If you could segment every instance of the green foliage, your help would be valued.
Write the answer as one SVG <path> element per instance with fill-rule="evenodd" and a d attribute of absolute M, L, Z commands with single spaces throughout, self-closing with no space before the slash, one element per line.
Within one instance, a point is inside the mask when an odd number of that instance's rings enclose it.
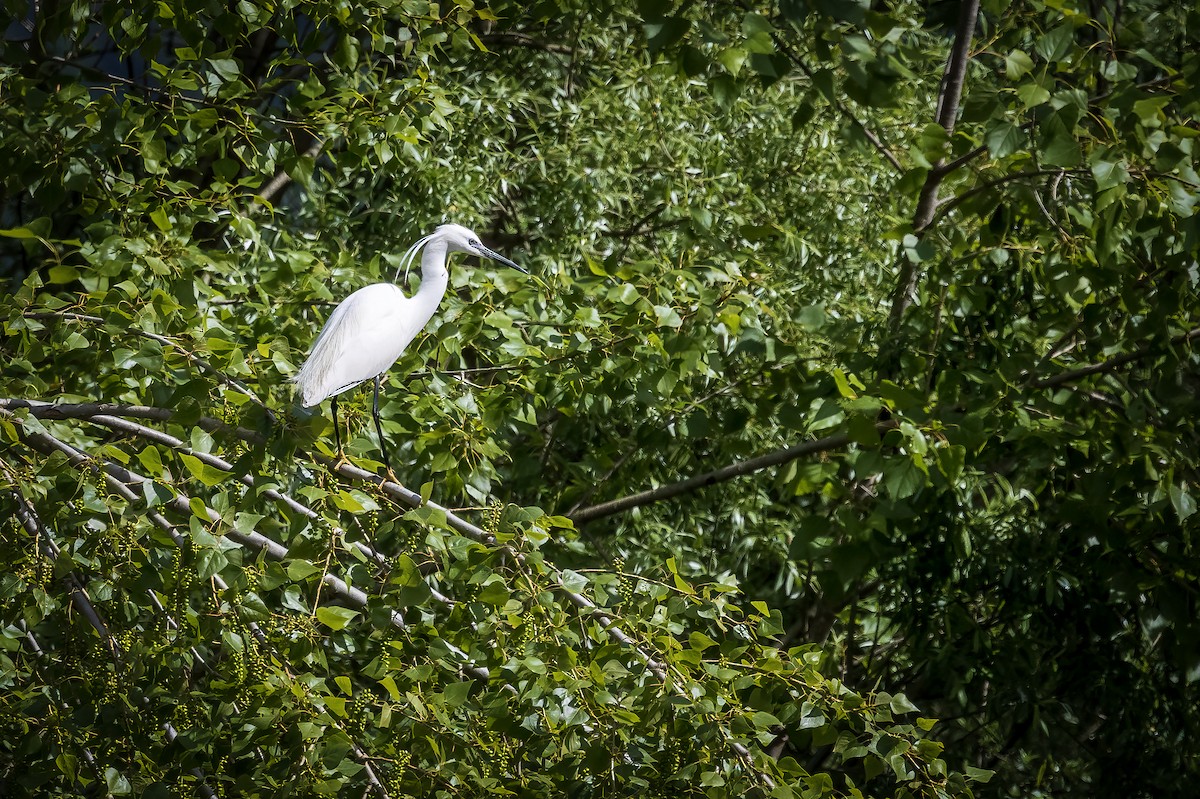
<path fill-rule="evenodd" d="M 941 80 L 957 34 L 940 6 L 796 1 L 776 5 L 404 2 L 209 5 L 187 2 L 10 7 L 33 31 L 6 38 L 0 69 L 0 272 L 7 280 L 0 351 L 0 549 L 9 567 L 0 579 L 0 784 L 40 795 L 234 794 L 804 796 L 1114 795 L 1180 793 L 1197 778 L 1197 356 L 1196 16 L 1171 3 L 981 4 L 960 97 Z M 443 219 L 466 224 L 535 273 L 532 278 L 457 261 L 438 318 L 391 370 L 383 428 L 408 489 L 379 481 L 367 391 L 343 396 L 353 465 L 334 467 L 330 419 L 296 407 L 287 383 L 334 304 L 356 287 L 393 278 L 403 248 Z M 604 517 L 596 505 L 633 494 L 628 512 Z"/>

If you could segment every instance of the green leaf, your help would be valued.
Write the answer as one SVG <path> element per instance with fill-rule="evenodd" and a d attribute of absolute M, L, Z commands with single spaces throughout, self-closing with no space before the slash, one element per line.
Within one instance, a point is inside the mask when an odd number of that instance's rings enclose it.
<path fill-rule="evenodd" d="M 1077 166 L 1082 160 L 1082 152 L 1078 142 L 1070 135 L 1064 131 L 1059 131 L 1051 135 L 1041 151 L 1042 159 L 1047 166 L 1055 166 L 1069 168 Z"/>
<path fill-rule="evenodd" d="M 240 75 L 240 67 L 236 60 L 232 59 L 218 58 L 208 59 L 209 65 L 218 76 L 226 83 L 236 80 Z"/>
<path fill-rule="evenodd" d="M 587 577 L 570 569 L 562 569 L 561 584 L 565 590 L 575 593 L 580 593 L 587 587 L 588 583 Z"/>
<path fill-rule="evenodd" d="M 740 94 L 740 85 L 731 75 L 723 74 L 714 77 L 709 84 L 715 100 L 719 107 L 725 110 L 730 110 Z"/>
<path fill-rule="evenodd" d="M 884 484 L 889 494 L 896 499 L 903 499 L 915 495 L 925 486 L 926 476 L 910 458 L 899 458 L 894 460 L 884 474 Z"/>
<path fill-rule="evenodd" d="M 231 477 L 230 473 L 203 462 L 194 456 L 186 453 L 180 453 L 179 457 L 181 461 L 193 477 L 209 487 L 220 484 Z"/>
<path fill-rule="evenodd" d="M 1129 180 L 1129 176 L 1125 164 L 1121 161 L 1102 161 L 1092 164 L 1091 170 L 1096 182 L 1097 191 L 1102 191 L 1122 184 Z"/>
<path fill-rule="evenodd" d="M 1148 127 L 1157 127 L 1163 120 L 1163 110 L 1171 104 L 1172 100 L 1170 96 L 1149 97 L 1133 103 L 1133 111 L 1138 116 L 1142 123 Z"/>
<path fill-rule="evenodd" d="M 777 717 L 769 713 L 762 711 L 756 711 L 751 716 L 751 723 L 756 727 L 762 729 L 768 729 L 774 727 L 780 726 L 781 722 Z"/>
<path fill-rule="evenodd" d="M 1197 511 L 1197 505 L 1195 500 L 1188 491 L 1186 485 L 1180 485 L 1172 484 L 1169 488 L 1169 494 L 1171 503 L 1177 514 L 1181 522 L 1187 519 Z"/>
<path fill-rule="evenodd" d="M 1102 73 L 1105 79 L 1115 83 L 1133 80 L 1137 75 L 1137 67 L 1131 63 L 1115 60 L 1111 60 L 1106 63 Z"/>
<path fill-rule="evenodd" d="M 1009 156 L 1020 148 L 1024 140 L 1024 134 L 1021 128 L 1011 123 L 1002 121 L 988 130 L 985 135 L 985 143 L 992 157 L 999 159 Z"/>
<path fill-rule="evenodd" d="M 657 305 L 653 307 L 656 315 L 657 322 L 660 327 L 677 328 L 682 325 L 682 320 L 676 311 L 672 307 L 661 305 Z"/>
<path fill-rule="evenodd" d="M 735 47 L 732 47 L 722 50 L 718 57 L 719 61 L 723 65 L 730 75 L 736 77 L 739 73 L 748 55 L 744 49 Z"/>
<path fill-rule="evenodd" d="M 447 706 L 454 708 L 462 706 L 466 701 L 469 696 L 472 685 L 472 682 L 461 682 L 451 683 L 445 686 L 443 693 Z"/>
<path fill-rule="evenodd" d="M 1006 75 L 1009 80 L 1016 81 L 1028 73 L 1033 69 L 1033 61 L 1031 57 L 1023 51 L 1019 50 L 1013 50 L 1006 56 L 1005 61 Z"/>
<path fill-rule="evenodd" d="M 127 778 L 119 772 L 116 768 L 110 766 L 105 769 L 104 775 L 105 783 L 108 792 L 113 795 L 118 796 L 128 795 L 133 791 Z"/>
<path fill-rule="evenodd" d="M 809 330 L 816 330 L 821 328 L 824 324 L 826 315 L 824 302 L 818 304 L 806 306 L 801 309 L 797 319 L 798 324 L 802 327 Z"/>
<path fill-rule="evenodd" d="M 1032 83 L 1026 83 L 1017 88 L 1017 97 L 1022 101 L 1025 110 L 1044 104 L 1050 99 L 1051 95 L 1049 91 L 1038 84 Z"/>
<path fill-rule="evenodd" d="M 48 275 L 48 284 L 67 284 L 79 279 L 79 270 L 75 267 L 63 264 L 58 264 L 50 268 Z"/>
<path fill-rule="evenodd" d="M 138 459 L 146 473 L 153 478 L 161 477 L 163 470 L 163 466 L 160 454 L 158 448 L 152 445 L 149 445 L 142 449 L 138 455 Z"/>
<path fill-rule="evenodd" d="M 846 373 L 839 369 L 834 369 L 831 373 L 839 394 L 844 398 L 855 399 L 858 395 L 851 386 L 850 382 L 853 377 L 847 377 Z"/>
<path fill-rule="evenodd" d="M 966 448 L 960 445 L 939 446 L 936 450 L 939 469 L 949 482 L 953 483 L 957 481 L 961 475 L 965 464 L 966 454 Z"/>
<path fill-rule="evenodd" d="M 302 581 L 314 574 L 322 572 L 322 568 L 315 565 L 310 561 L 301 559 L 294 559 L 288 563 L 286 570 L 288 577 L 294 581 Z"/>
<path fill-rule="evenodd" d="M 161 231 L 166 232 L 172 229 L 172 222 L 164 207 L 159 207 L 150 212 L 150 216 L 151 220 Z"/>
<path fill-rule="evenodd" d="M 1068 52 L 1073 42 L 1074 34 L 1074 27 L 1068 23 L 1064 23 L 1055 27 L 1038 39 L 1035 45 L 1035 49 L 1042 58 L 1048 61 L 1056 61 L 1062 59 Z"/>
<path fill-rule="evenodd" d="M 918 711 L 919 709 L 902 693 L 892 696 L 889 707 L 892 712 L 898 714 L 904 714 Z"/>
<path fill-rule="evenodd" d="M 659 20 L 645 23 L 644 29 L 649 49 L 653 54 L 659 52 L 681 40 L 687 33 L 691 26 L 690 20 L 673 17 L 665 17 Z"/>
<path fill-rule="evenodd" d="M 480 602 L 495 606 L 503 606 L 508 600 L 510 593 L 503 580 L 495 579 L 485 585 L 477 597 Z"/>
<path fill-rule="evenodd" d="M 318 621 L 333 630 L 340 630 L 346 627 L 355 617 L 359 615 L 359 611 L 347 608 L 335 606 L 323 606 L 316 609 L 316 615 Z"/>
<path fill-rule="evenodd" d="M 989 782 L 992 777 L 995 773 L 994 771 L 975 767 L 968 765 L 964 765 L 964 772 L 968 779 L 981 784 Z"/>

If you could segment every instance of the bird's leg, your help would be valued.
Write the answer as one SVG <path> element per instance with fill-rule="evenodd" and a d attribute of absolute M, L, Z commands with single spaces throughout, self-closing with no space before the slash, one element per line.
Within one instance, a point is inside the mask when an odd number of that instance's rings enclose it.
<path fill-rule="evenodd" d="M 348 462 L 348 459 L 344 453 L 340 435 L 340 427 L 338 419 L 338 399 L 335 395 L 331 401 L 331 406 L 334 424 L 335 440 L 336 444 L 337 458 L 332 467 L 335 471 L 342 465 Z"/>
<path fill-rule="evenodd" d="M 386 468 L 386 475 L 393 482 L 400 483 L 391 467 L 386 445 L 385 437 L 382 431 L 379 409 L 379 397 L 382 374 L 375 376 L 374 386 L 373 407 L 373 416 L 383 460 Z"/>

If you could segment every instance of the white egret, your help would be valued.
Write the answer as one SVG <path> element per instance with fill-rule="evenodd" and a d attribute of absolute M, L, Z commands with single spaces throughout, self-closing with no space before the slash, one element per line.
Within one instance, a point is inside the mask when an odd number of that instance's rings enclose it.
<path fill-rule="evenodd" d="M 443 224 L 432 233 L 413 244 L 401 259 L 400 268 L 406 269 L 421 249 L 421 287 L 411 296 L 406 296 L 400 287 L 392 283 L 377 283 L 355 291 L 335 308 L 316 340 L 308 357 L 293 381 L 305 407 L 313 407 L 330 397 L 339 459 L 344 458 L 337 415 L 337 396 L 374 377 L 373 418 L 385 464 L 390 474 L 391 470 L 379 416 L 379 393 L 382 374 L 391 367 L 434 314 L 448 286 L 448 254 L 455 252 L 474 254 L 497 261 L 522 272 L 527 270 L 484 246 L 474 232 L 457 224 Z"/>

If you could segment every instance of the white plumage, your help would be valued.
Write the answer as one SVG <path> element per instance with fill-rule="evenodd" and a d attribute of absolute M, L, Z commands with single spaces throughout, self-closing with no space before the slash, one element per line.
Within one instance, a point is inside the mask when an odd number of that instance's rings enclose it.
<path fill-rule="evenodd" d="M 492 259 L 522 271 L 516 264 L 483 246 L 472 231 L 459 225 L 446 224 L 412 245 L 400 263 L 405 268 L 421 250 L 421 284 L 414 296 L 406 296 L 399 286 L 389 283 L 372 284 L 356 291 L 339 304 L 325 324 L 304 364 L 293 379 L 304 407 L 312 407 L 333 396 L 335 433 L 340 436 L 337 425 L 336 396 L 365 381 L 375 379 L 375 422 L 386 462 L 386 452 L 378 416 L 379 376 L 392 366 L 434 314 L 446 290 L 448 282 L 447 260 L 450 252 L 465 252 Z"/>
<path fill-rule="evenodd" d="M 314 344 L 311 353 L 294 379 L 304 407 L 312 407 L 386 371 L 399 357 L 432 316 L 445 291 L 446 279 L 444 270 L 440 285 L 426 272 L 421 288 L 413 297 L 406 297 L 398 286 L 385 283 L 373 284 L 354 292 L 336 308 Z"/>

